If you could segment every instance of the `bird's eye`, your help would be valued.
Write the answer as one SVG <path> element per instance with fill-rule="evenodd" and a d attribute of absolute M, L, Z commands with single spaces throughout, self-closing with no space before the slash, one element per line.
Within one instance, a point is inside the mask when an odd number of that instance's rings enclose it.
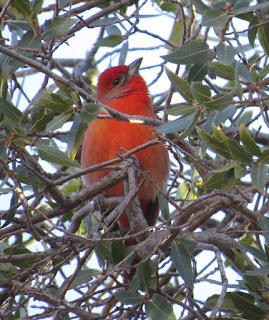
<path fill-rule="evenodd" d="M 113 81 L 113 85 L 115 86 L 119 85 L 120 81 L 120 79 L 119 78 L 115 78 Z"/>

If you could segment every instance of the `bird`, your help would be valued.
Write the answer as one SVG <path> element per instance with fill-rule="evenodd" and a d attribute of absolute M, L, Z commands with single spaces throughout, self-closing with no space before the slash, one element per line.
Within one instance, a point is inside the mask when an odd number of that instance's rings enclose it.
<path fill-rule="evenodd" d="M 156 138 L 156 128 L 141 123 L 127 122 L 109 118 L 98 118 L 89 123 L 84 138 L 81 155 L 81 165 L 83 169 L 116 158 L 119 151 L 123 149 L 128 151 Z M 97 81 L 96 94 L 97 101 L 115 110 L 128 115 L 137 115 L 157 119 L 152 107 L 150 95 L 146 82 L 139 74 L 142 57 L 127 65 L 121 65 L 109 68 L 100 74 Z M 159 209 L 156 184 L 160 190 L 164 191 L 167 185 L 169 175 L 170 165 L 168 150 L 162 143 L 158 143 L 135 153 L 141 169 L 148 175 L 149 179 L 145 179 L 144 183 L 138 193 L 138 197 L 143 214 L 149 226 L 155 225 L 159 215 Z M 94 172 L 85 175 L 85 182 L 87 186 L 95 183 L 107 175 L 111 170 L 102 170 Z M 124 196 L 124 190 L 123 182 L 101 193 L 105 197 L 115 197 Z M 130 229 L 130 223 L 125 212 L 118 220 L 119 230 Z M 142 174 L 137 179 L 138 184 L 143 178 Z"/>

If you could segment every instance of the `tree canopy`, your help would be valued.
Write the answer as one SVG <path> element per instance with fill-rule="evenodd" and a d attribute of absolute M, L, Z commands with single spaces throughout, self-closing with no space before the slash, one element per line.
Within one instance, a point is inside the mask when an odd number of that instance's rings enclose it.
<path fill-rule="evenodd" d="M 145 0 L 104 1 L 54 0 L 0 0 L 1 35 L 0 40 L 0 223 L 0 318 L 7 319 L 235 319 L 260 320 L 268 318 L 269 228 L 268 170 L 269 156 L 269 95 L 268 59 L 269 51 L 269 1 Z M 130 204 L 129 193 L 120 199 L 101 199 L 101 192 L 124 179 L 131 162 L 122 161 L 121 169 L 114 171 L 105 179 L 86 187 L 82 179 L 86 173 L 108 167 L 122 160 L 115 155 L 115 160 L 82 170 L 80 166 L 80 150 L 87 124 L 98 117 L 110 117 L 122 121 L 139 121 L 156 127 L 156 138 L 168 148 L 171 162 L 170 180 L 166 192 L 158 194 L 161 211 L 158 223 L 141 231 L 139 224 L 130 233 L 122 234 L 115 228 L 117 216 Z M 108 66 L 129 63 L 144 56 L 141 74 L 147 81 L 158 120 L 122 114 L 99 103 L 95 98 L 96 76 Z M 124 283 L 122 275 L 135 256 L 141 256 L 131 283 Z M 79 52 L 86 42 L 88 50 L 79 57 L 70 57 L 67 51 Z M 134 236 L 138 241 L 138 246 L 125 248 L 124 241 Z M 128 150 L 123 158 L 128 160 L 138 150 Z M 107 109 L 107 115 L 99 116 L 100 107 Z"/>

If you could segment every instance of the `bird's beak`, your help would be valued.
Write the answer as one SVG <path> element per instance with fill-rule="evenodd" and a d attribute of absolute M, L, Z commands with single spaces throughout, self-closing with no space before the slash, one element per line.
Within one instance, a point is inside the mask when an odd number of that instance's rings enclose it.
<path fill-rule="evenodd" d="M 128 67 L 128 75 L 132 77 L 133 76 L 137 74 L 138 74 L 140 66 L 142 62 L 143 58 L 140 58 L 136 60 L 131 63 Z"/>

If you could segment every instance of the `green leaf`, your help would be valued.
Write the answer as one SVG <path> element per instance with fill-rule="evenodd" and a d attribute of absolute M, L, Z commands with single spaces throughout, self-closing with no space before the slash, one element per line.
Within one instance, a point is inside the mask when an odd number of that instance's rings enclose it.
<path fill-rule="evenodd" d="M 208 76 L 212 79 L 215 80 L 217 77 L 217 69 L 214 65 L 213 67 L 213 62 L 211 62 L 209 66 L 208 72 Z"/>
<path fill-rule="evenodd" d="M 140 286 L 141 290 L 146 291 L 149 289 L 151 280 L 151 260 L 149 259 L 147 259 L 144 263 L 140 264 L 138 268 L 138 273 L 140 284 Z"/>
<path fill-rule="evenodd" d="M 259 75 L 261 79 L 265 77 L 269 72 L 269 64 L 265 66 L 259 73 Z"/>
<path fill-rule="evenodd" d="M 21 126 L 22 112 L 18 109 L 11 103 L 1 97 L 0 98 L 0 109 L 8 120 L 11 125 L 16 128 Z"/>
<path fill-rule="evenodd" d="M 222 141 L 213 136 L 209 134 L 204 130 L 197 127 L 196 126 L 196 130 L 198 135 L 211 149 L 217 153 L 222 155 L 226 157 L 227 159 L 231 158 L 231 155 L 227 146 L 226 141 Z"/>
<path fill-rule="evenodd" d="M 24 56 L 29 58 L 33 57 L 35 53 L 28 50 L 26 49 L 40 49 L 42 44 L 41 39 L 37 36 L 33 30 L 30 30 L 25 33 L 22 36 L 20 41 L 18 41 L 17 45 L 20 49 L 20 54 L 24 55 Z M 3 55 L 2 57 L 3 59 L 1 68 L 3 73 L 7 73 L 10 74 L 14 73 L 17 69 L 25 65 L 26 64 L 18 60 Z"/>
<path fill-rule="evenodd" d="M 177 244 L 174 240 L 171 247 L 171 256 L 173 263 L 175 266 L 178 272 L 188 287 L 193 288 L 193 275 L 192 271 L 191 258 L 190 254 L 182 242 L 178 243 Z"/>
<path fill-rule="evenodd" d="M 68 143 L 68 155 L 70 159 L 74 159 L 84 139 L 84 135 L 89 123 L 97 118 L 99 114 L 100 109 L 101 109 L 99 105 L 92 103 L 88 103 L 84 105 L 84 109 L 77 115 L 76 116 L 73 122 L 73 124 L 70 130 L 70 133 Z"/>
<path fill-rule="evenodd" d="M 138 293 L 139 292 L 133 291 L 130 290 L 126 291 L 117 292 L 114 294 L 115 296 L 122 304 L 127 305 L 133 305 L 138 304 L 144 301 L 144 300 L 143 296 Z"/>
<path fill-rule="evenodd" d="M 146 303 L 146 313 L 149 318 L 153 320 L 175 320 L 177 319 L 173 311 L 173 307 L 172 306 L 167 300 L 165 297 L 158 295 L 154 294 L 151 302 Z"/>
<path fill-rule="evenodd" d="M 228 137 L 214 124 L 212 124 L 212 130 L 215 138 L 222 142 L 226 143 L 228 141 Z"/>
<path fill-rule="evenodd" d="M 44 160 L 48 161 L 49 162 L 61 165 L 68 166 L 80 167 L 80 165 L 75 161 L 70 160 L 67 155 L 67 154 L 61 151 L 56 147 L 51 146 L 46 143 L 45 144 L 43 140 L 39 140 L 36 144 L 36 146 L 38 149 L 39 156 Z"/>
<path fill-rule="evenodd" d="M 108 25 L 110 26 L 106 26 L 105 29 L 107 33 L 109 36 L 114 35 L 121 35 L 121 32 L 119 28 L 115 25 Z"/>
<path fill-rule="evenodd" d="M 23 246 L 19 245 L 11 246 L 8 247 L 3 250 L 3 253 L 10 256 L 22 254 L 27 254 L 32 253 L 30 250 Z M 10 263 L 14 266 L 21 268 L 27 268 L 32 266 L 33 264 L 34 263 L 38 261 L 34 260 L 29 260 L 29 259 L 27 260 L 17 261 Z"/>
<path fill-rule="evenodd" d="M 233 92 L 234 90 L 235 96 L 236 96 L 241 100 L 242 100 L 243 94 L 243 87 L 241 82 L 240 79 L 239 75 L 238 70 L 236 70 L 235 75 L 235 81 L 233 86 L 234 86 Z"/>
<path fill-rule="evenodd" d="M 111 24 L 109 25 L 115 24 L 121 21 L 120 20 L 118 17 L 113 17 L 109 18 L 105 18 L 99 19 L 93 22 L 88 26 L 92 28 L 95 27 L 104 27 L 102 26 L 107 25 Z"/>
<path fill-rule="evenodd" d="M 30 18 L 32 13 L 31 7 L 29 3 L 29 0 L 13 0 L 13 2 L 11 2 L 11 7 L 16 9 L 19 13 L 23 14 L 25 17 Z"/>
<path fill-rule="evenodd" d="M 62 35 L 72 26 L 77 22 L 77 20 L 72 18 L 59 17 L 55 17 L 55 18 L 48 20 L 44 23 L 44 29 L 43 38 L 45 41 L 49 41 L 58 37 Z"/>
<path fill-rule="evenodd" d="M 266 184 L 268 173 L 268 169 L 266 165 L 264 163 L 260 162 L 254 162 L 251 168 L 251 176 L 253 185 L 262 193 L 264 193 L 264 189 Z"/>
<path fill-rule="evenodd" d="M 175 12 L 177 9 L 177 5 L 178 4 L 174 3 L 165 2 L 161 0 L 162 1 L 156 1 L 157 3 L 163 11 L 171 12 Z"/>
<path fill-rule="evenodd" d="M 236 162 L 230 162 L 232 163 L 227 163 L 227 164 L 216 169 L 212 170 L 212 173 L 219 173 L 227 171 L 231 169 L 234 169 L 236 165 Z"/>
<path fill-rule="evenodd" d="M 240 179 L 248 173 L 248 171 L 245 166 L 239 163 L 236 163 L 234 170 L 235 175 L 236 179 Z"/>
<path fill-rule="evenodd" d="M 29 30 L 24 34 L 18 44 L 18 46 L 26 50 L 20 50 L 20 53 L 28 57 L 30 57 L 34 56 L 34 54 L 36 53 L 27 51 L 26 49 L 41 49 L 42 45 L 41 39 L 39 38 L 33 30 Z"/>
<path fill-rule="evenodd" d="M 184 238 L 177 238 L 177 242 L 178 241 L 183 244 L 188 251 L 191 256 L 193 252 L 194 251 L 198 244 L 197 242 L 191 241 Z"/>
<path fill-rule="evenodd" d="M 246 111 L 242 114 L 243 115 L 238 118 L 240 119 L 237 119 L 236 123 L 237 125 L 241 125 L 243 123 L 245 124 L 251 121 L 253 116 L 253 112 L 251 111 Z"/>
<path fill-rule="evenodd" d="M 209 68 L 208 64 L 204 64 L 196 63 L 190 68 L 188 77 L 188 81 L 189 83 L 192 82 L 202 81 L 207 74 L 208 74 Z"/>
<path fill-rule="evenodd" d="M 175 120 L 169 122 L 162 125 L 157 128 L 157 132 L 166 134 L 184 130 L 190 127 L 192 124 L 194 120 L 197 113 L 196 114 L 192 113 L 185 116 L 183 116 Z"/>
<path fill-rule="evenodd" d="M 124 258 L 126 254 L 126 248 L 124 242 L 125 241 L 120 240 L 116 240 L 112 242 L 111 249 L 111 254 L 115 265 L 122 261 Z"/>
<path fill-rule="evenodd" d="M 73 179 L 66 183 L 65 183 L 63 188 L 61 188 L 62 193 L 67 196 L 70 197 L 79 190 L 80 190 L 81 186 L 81 181 L 80 181 L 77 179 Z M 88 217 L 84 220 L 86 224 L 87 222 L 89 217 Z"/>
<path fill-rule="evenodd" d="M 269 220 L 267 218 L 260 214 L 258 214 L 258 217 L 259 225 L 261 228 L 263 232 L 263 234 L 268 244 L 269 244 Z"/>
<path fill-rule="evenodd" d="M 52 110 L 47 109 L 47 110 L 44 108 L 36 108 L 38 109 L 34 110 L 34 113 L 31 120 L 32 120 L 32 126 L 31 130 L 34 131 L 42 131 L 46 129 L 47 124 L 51 122 L 53 119 L 54 115 Z"/>
<path fill-rule="evenodd" d="M 38 188 L 41 184 L 39 180 L 38 181 L 38 176 L 34 173 L 35 171 L 31 163 L 28 158 L 25 159 L 26 165 L 27 166 L 24 166 L 20 165 L 16 167 L 16 175 L 18 180 L 22 183 L 24 183 L 30 185 L 34 192 L 37 197 L 38 189 Z M 32 168 L 32 170 L 30 169 L 27 168 Z"/>
<path fill-rule="evenodd" d="M 234 68 L 230 65 L 224 65 L 219 62 L 213 61 L 211 64 L 211 68 L 215 68 L 217 75 L 222 78 L 229 80 L 234 80 L 235 76 L 235 72 Z"/>
<path fill-rule="evenodd" d="M 184 132 L 180 134 L 180 139 L 184 139 L 194 130 L 195 126 L 196 126 L 201 114 L 201 110 L 198 110 L 194 115 L 192 123 L 188 126 Z"/>
<path fill-rule="evenodd" d="M 200 82 L 193 82 L 191 86 L 191 91 L 193 96 L 197 101 L 199 104 L 203 105 L 206 103 L 211 101 L 211 94 L 210 90 L 208 86 L 204 85 Z"/>
<path fill-rule="evenodd" d="M 33 165 L 31 161 L 27 158 L 26 157 L 25 161 L 27 165 L 27 171 L 30 182 L 28 183 L 31 185 L 34 192 L 37 197 L 38 195 L 38 189 L 41 183 L 40 182 L 37 176 L 34 172 L 36 171 L 31 169 Z"/>
<path fill-rule="evenodd" d="M 265 276 L 267 277 L 269 273 L 269 264 L 267 264 L 263 266 L 254 270 L 249 271 L 245 273 L 245 275 L 252 276 Z"/>
<path fill-rule="evenodd" d="M 207 117 L 206 122 L 203 128 L 208 133 L 210 133 L 212 131 L 212 127 L 213 125 L 217 126 L 221 123 L 223 123 L 228 119 L 233 117 L 233 116 L 237 111 L 237 109 L 230 105 L 230 106 L 221 111 L 215 110 L 212 111 Z"/>
<path fill-rule="evenodd" d="M 38 101 L 38 108 L 40 108 L 51 109 L 55 115 L 57 115 L 63 112 L 70 112 L 73 105 L 73 103 L 72 99 L 61 96 L 61 94 L 57 93 L 56 94 L 51 92 L 45 91 L 42 95 Z"/>
<path fill-rule="evenodd" d="M 222 111 L 228 107 L 231 103 L 233 99 L 234 95 L 234 93 L 230 93 L 232 94 L 226 94 L 218 96 L 211 98 L 211 101 L 205 102 L 204 105 L 208 108 L 212 110 L 215 110 Z"/>
<path fill-rule="evenodd" d="M 266 312 L 261 308 L 254 304 L 251 300 L 246 298 L 246 296 L 239 292 L 234 292 L 231 296 L 233 302 L 237 309 L 241 312 L 243 317 L 249 320 L 262 320 L 266 316 Z M 251 295 L 248 296 L 252 297 Z"/>
<path fill-rule="evenodd" d="M 246 259 L 245 255 L 242 254 L 236 250 L 237 249 L 232 248 L 232 251 L 235 256 L 236 260 L 236 262 L 241 266 L 239 267 L 243 270 L 241 271 L 246 271 L 250 270 L 250 268 L 246 260 Z"/>
<path fill-rule="evenodd" d="M 269 149 L 266 149 L 262 151 L 262 156 L 260 158 L 263 163 L 269 163 Z"/>
<path fill-rule="evenodd" d="M 69 0 L 58 0 L 58 5 L 60 9 L 63 9 L 65 6 L 66 5 L 71 1 Z"/>
<path fill-rule="evenodd" d="M 161 214 L 164 219 L 165 220 L 169 219 L 170 215 L 168 202 L 160 192 L 158 192 L 157 195 L 160 208 L 161 212 Z"/>
<path fill-rule="evenodd" d="M 67 147 L 69 159 L 74 160 L 77 153 L 84 139 L 84 135 L 88 125 L 81 121 L 81 114 L 77 114 L 73 122 L 68 139 L 68 147 Z"/>
<path fill-rule="evenodd" d="M 127 55 L 129 51 L 129 43 L 128 41 L 124 41 L 122 45 L 120 50 L 119 63 L 117 64 L 122 65 L 124 65 L 125 64 Z"/>
<path fill-rule="evenodd" d="M 33 253 L 30 250 L 23 246 L 18 245 L 20 246 L 14 245 L 16 246 L 10 246 L 4 249 L 3 251 L 5 254 L 14 255 L 29 253 Z"/>
<path fill-rule="evenodd" d="M 197 194 L 192 184 L 188 182 L 184 181 L 178 185 L 176 196 L 176 200 L 192 200 L 197 198 Z"/>
<path fill-rule="evenodd" d="M 30 30 L 25 33 L 22 36 L 20 41 L 18 41 L 17 45 L 20 49 L 19 53 L 29 58 L 33 57 L 35 53 L 28 50 L 26 49 L 40 49 L 42 44 L 41 39 L 37 36 L 33 30 Z M 2 63 L 2 70 L 6 73 L 12 74 L 13 73 L 19 68 L 25 65 L 24 63 L 20 61 L 6 56 L 6 58 Z"/>
<path fill-rule="evenodd" d="M 114 34 L 116 35 L 111 35 L 102 39 L 95 43 L 95 46 L 98 47 L 114 47 L 120 44 L 124 39 L 125 38 L 121 35 L 118 35 Z"/>
<path fill-rule="evenodd" d="M 240 244 L 244 249 L 245 251 L 249 252 L 255 257 L 262 261 L 267 262 L 268 262 L 268 259 L 266 253 L 256 248 L 245 243 L 240 242 Z"/>
<path fill-rule="evenodd" d="M 265 1 L 267 2 L 262 3 L 252 6 L 248 6 L 240 8 L 239 7 L 236 11 L 235 9 L 233 13 L 235 15 L 237 15 L 250 12 L 255 12 L 257 10 L 264 9 L 268 9 L 269 3 L 269 1 Z"/>
<path fill-rule="evenodd" d="M 111 243 L 100 241 L 95 247 L 95 251 L 97 256 L 100 267 L 104 267 L 107 263 L 113 263 L 114 262 L 111 254 Z"/>
<path fill-rule="evenodd" d="M 42 95 L 33 109 L 32 114 L 32 130 L 42 131 L 46 129 L 48 130 L 47 126 L 48 124 L 53 125 L 53 121 L 58 121 L 58 118 L 55 120 L 54 117 L 59 115 L 62 113 L 68 114 L 68 118 L 73 111 L 72 109 L 73 103 L 72 99 L 69 97 L 64 97 L 61 92 L 56 94 L 48 91 L 44 91 Z"/>
<path fill-rule="evenodd" d="M 69 289 L 73 289 L 78 287 L 82 285 L 91 281 L 93 277 L 93 275 L 98 275 L 100 272 L 96 270 L 92 269 L 88 269 L 84 270 L 79 270 L 79 271 L 76 275 L 75 279 L 72 282 L 69 287 Z M 63 292 L 62 291 L 69 282 L 72 276 L 72 275 L 69 277 L 64 281 L 59 289 L 59 293 Z"/>
<path fill-rule="evenodd" d="M 212 190 L 217 189 L 221 191 L 222 192 L 226 192 L 232 189 L 235 185 L 237 181 L 237 177 L 236 179 L 234 172 L 234 168 L 229 170 L 221 172 L 217 172 L 213 173 L 211 177 L 204 183 L 200 186 L 203 188 Z"/>
<path fill-rule="evenodd" d="M 247 274 L 248 270 L 243 274 L 244 278 L 244 281 L 246 286 L 249 290 L 249 292 L 253 292 L 259 294 L 257 295 L 261 295 L 261 292 L 264 288 L 263 281 L 265 280 L 260 277 L 262 276 L 253 275 L 255 274 L 249 275 Z M 251 269 L 250 267 L 249 270 Z"/>
<path fill-rule="evenodd" d="M 258 28 L 253 28 L 254 25 L 258 24 L 259 20 L 258 22 L 258 17 L 256 16 L 254 16 L 250 22 L 249 26 L 248 27 L 248 38 L 249 42 L 253 49 L 255 46 L 255 41 L 258 30 Z"/>
<path fill-rule="evenodd" d="M 131 284 L 129 286 L 128 291 L 136 291 L 140 289 L 140 283 L 139 279 L 138 272 L 136 272 L 132 279 Z"/>
<path fill-rule="evenodd" d="M 209 27 L 216 27 L 223 28 L 227 23 L 230 17 L 227 13 L 228 12 L 217 9 L 208 9 L 210 10 L 206 10 L 205 15 L 203 15 L 202 25 Z"/>
<path fill-rule="evenodd" d="M 259 39 L 260 43 L 264 50 L 267 56 L 269 56 L 269 23 L 268 25 L 269 20 L 265 21 L 260 21 L 262 22 L 266 22 L 268 23 L 263 25 L 259 27 L 258 26 L 258 31 Z M 268 4 L 269 6 L 269 1 Z"/>
<path fill-rule="evenodd" d="M 252 83 L 255 83 L 255 80 L 253 75 L 248 69 L 245 64 L 241 63 L 238 61 L 234 60 L 234 62 L 230 65 L 234 68 L 235 72 L 237 72 L 239 76 L 248 81 Z"/>
<path fill-rule="evenodd" d="M 30 2 L 31 7 L 32 11 L 32 19 L 35 20 L 42 9 L 43 4 L 43 0 L 34 0 Z"/>
<path fill-rule="evenodd" d="M 54 117 L 46 126 L 46 131 L 48 132 L 52 132 L 59 129 L 71 118 L 72 114 L 70 113 L 62 113 L 59 115 Z"/>
<path fill-rule="evenodd" d="M 234 57 L 237 53 L 235 49 L 233 47 L 229 46 L 225 46 L 222 41 L 216 46 L 217 54 L 217 55 L 219 62 L 225 65 L 229 65 L 234 61 Z"/>
<path fill-rule="evenodd" d="M 1 227 L 1 228 L 5 228 L 7 226 L 12 222 L 15 215 L 17 211 L 17 207 L 12 208 L 13 206 L 17 204 L 19 199 L 18 194 L 17 192 L 13 192 L 12 199 L 11 197 L 10 204 L 10 210 L 7 210 L 6 214 L 5 215 L 5 222 Z"/>
<path fill-rule="evenodd" d="M 83 106 L 83 110 L 80 113 L 81 122 L 85 124 L 87 124 L 91 122 L 97 118 L 99 114 L 100 110 L 101 109 L 99 105 L 92 103 L 88 103 Z"/>
<path fill-rule="evenodd" d="M 165 68 L 167 75 L 168 76 L 176 91 L 178 91 L 187 102 L 192 103 L 193 99 L 194 101 L 191 91 L 191 89 L 187 81 L 179 77 L 168 69 L 169 68 Z"/>
<path fill-rule="evenodd" d="M 236 308 L 232 300 L 232 298 L 229 292 L 227 292 L 222 305 L 222 308 L 226 308 L 231 309 L 236 311 Z M 218 294 L 214 294 L 206 300 L 205 306 L 209 307 L 213 307 L 217 304 L 219 297 L 219 295 Z"/>
<path fill-rule="evenodd" d="M 230 153 L 235 160 L 239 161 L 244 164 L 251 164 L 252 160 L 252 155 L 240 144 L 235 140 L 229 139 L 226 141 Z"/>
<path fill-rule="evenodd" d="M 176 116 L 181 115 L 185 115 L 193 113 L 197 111 L 198 111 L 198 109 L 197 107 L 190 104 L 180 104 L 175 106 L 174 106 L 171 108 L 165 110 L 165 112 L 166 114 Z"/>
<path fill-rule="evenodd" d="M 262 153 L 259 146 L 257 145 L 255 141 L 250 134 L 244 124 L 242 124 L 241 123 L 239 132 L 240 134 L 240 138 L 247 150 L 250 151 L 251 154 L 258 156 L 262 156 Z"/>
<path fill-rule="evenodd" d="M 197 63 L 198 60 L 200 64 L 201 63 L 206 63 L 214 58 L 214 52 L 210 50 L 208 45 L 204 42 L 201 42 L 194 40 L 187 44 L 182 46 L 174 52 L 170 54 L 161 57 L 165 60 L 172 63 L 179 64 L 190 64 Z"/>
<path fill-rule="evenodd" d="M 248 292 L 254 293 L 260 296 L 261 296 L 262 290 L 264 290 L 264 278 L 260 277 L 262 276 L 251 275 L 247 275 L 245 272 L 244 277 L 245 287 L 248 288 Z"/>
<path fill-rule="evenodd" d="M 210 8 L 204 4 L 202 0 L 190 0 L 190 2 L 194 5 L 198 12 L 202 14 L 202 15 L 206 14 L 204 13 Z"/>

